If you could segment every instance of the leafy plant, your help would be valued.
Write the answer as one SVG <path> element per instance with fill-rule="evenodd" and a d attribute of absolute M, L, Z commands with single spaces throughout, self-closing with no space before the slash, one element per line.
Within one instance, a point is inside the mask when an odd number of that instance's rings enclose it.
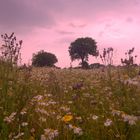
<path fill-rule="evenodd" d="M 134 51 L 134 48 L 130 49 L 125 53 L 125 58 L 120 60 L 122 61 L 121 62 L 125 69 L 125 72 L 129 75 L 127 76 L 134 77 L 136 74 L 137 76 L 137 72 L 138 73 L 136 68 L 134 67 L 138 65 L 136 64 L 135 61 L 137 57 L 137 55 L 133 55 Z"/>
<path fill-rule="evenodd" d="M 0 47 L 1 53 L 1 61 L 7 62 L 8 63 L 12 65 L 13 67 L 13 65 L 17 65 L 20 60 L 21 62 L 21 56 L 20 52 L 22 44 L 22 40 L 19 41 L 18 42 L 16 37 L 13 32 L 11 35 L 8 36 L 6 33 L 3 35 L 1 35 L 3 43 L 1 49 Z"/>
<path fill-rule="evenodd" d="M 114 51 L 112 47 L 111 47 L 107 48 L 108 49 L 104 48 L 103 53 L 104 54 L 100 54 L 100 57 L 104 65 L 113 65 L 113 53 Z"/>
<path fill-rule="evenodd" d="M 125 66 L 131 66 L 135 65 L 135 60 L 137 57 L 137 55 L 133 56 L 134 50 L 134 48 L 130 49 L 125 53 L 126 58 L 122 59 L 121 58 L 121 63 Z"/>
<path fill-rule="evenodd" d="M 33 55 L 32 61 L 32 65 L 38 67 L 49 66 L 50 67 L 54 66 L 55 63 L 58 62 L 58 61 L 55 55 L 51 53 L 47 52 L 46 52 L 43 50 L 39 51 L 38 53 L 34 54 Z"/>

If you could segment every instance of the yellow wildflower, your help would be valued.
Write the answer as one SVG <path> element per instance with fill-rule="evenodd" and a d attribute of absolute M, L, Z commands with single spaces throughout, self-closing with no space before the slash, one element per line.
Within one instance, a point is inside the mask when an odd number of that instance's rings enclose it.
<path fill-rule="evenodd" d="M 62 121 L 67 122 L 71 121 L 73 118 L 73 116 L 71 115 L 65 115 L 62 119 Z"/>

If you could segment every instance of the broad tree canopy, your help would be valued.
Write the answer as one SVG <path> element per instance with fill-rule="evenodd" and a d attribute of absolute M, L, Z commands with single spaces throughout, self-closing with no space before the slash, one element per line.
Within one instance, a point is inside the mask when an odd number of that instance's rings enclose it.
<path fill-rule="evenodd" d="M 81 59 L 81 62 L 83 68 L 83 64 L 88 61 L 88 57 L 89 55 L 96 56 L 98 55 L 97 47 L 96 43 L 97 44 L 95 40 L 89 37 L 84 37 L 86 38 L 79 38 L 75 40 L 75 41 L 70 44 L 69 51 L 70 56 L 72 61 L 76 60 L 77 58 L 78 60 Z"/>

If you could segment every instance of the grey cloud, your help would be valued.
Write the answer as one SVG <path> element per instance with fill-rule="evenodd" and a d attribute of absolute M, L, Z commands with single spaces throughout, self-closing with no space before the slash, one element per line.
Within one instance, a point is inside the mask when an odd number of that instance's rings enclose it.
<path fill-rule="evenodd" d="M 115 24 L 111 23 L 106 23 L 104 28 L 106 29 L 110 28 Z"/>
<path fill-rule="evenodd" d="M 132 3 L 133 1 L 134 5 L 139 5 L 140 3 L 140 1 L 138 0 L 133 0 Z"/>
<path fill-rule="evenodd" d="M 80 24 L 70 23 L 69 26 L 75 28 L 82 28 L 87 26 L 87 24 L 82 24 L 78 25 Z"/>
<path fill-rule="evenodd" d="M 99 37 L 103 37 L 104 33 L 104 31 L 100 31 L 98 35 Z"/>
<path fill-rule="evenodd" d="M 32 3 L 28 3 L 28 1 L 18 0 L 0 0 L 0 25 L 1 25 L 6 28 L 15 28 L 26 27 L 41 26 L 48 26 L 48 27 L 54 24 L 55 23 L 53 18 L 52 17 L 49 13 L 49 10 L 46 14 L 45 9 L 44 9 L 41 8 L 41 5 L 38 5 L 38 7 L 32 6 L 33 5 Z"/>
<path fill-rule="evenodd" d="M 133 22 L 133 18 L 132 17 L 128 17 L 127 19 L 126 17 L 126 22 L 131 23 Z"/>
<path fill-rule="evenodd" d="M 60 41 L 58 42 L 63 44 L 64 43 L 68 44 L 69 42 L 69 44 L 73 41 L 73 37 L 64 37 L 66 38 L 62 38 L 59 40 Z M 67 47 L 68 47 L 68 46 L 67 45 Z"/>
<path fill-rule="evenodd" d="M 61 30 L 57 30 L 56 32 L 62 35 L 70 35 L 74 34 L 74 32 Z"/>
<path fill-rule="evenodd" d="M 99 16 L 107 13 L 106 12 L 112 12 L 120 13 L 123 8 L 123 10 L 128 7 L 132 4 L 130 1 L 122 0 L 0 0 L 0 26 L 6 29 L 17 29 L 17 28 L 24 31 L 24 30 L 28 31 L 31 28 L 38 27 L 42 27 L 49 28 L 54 27 L 58 23 L 62 22 L 61 18 L 62 19 L 68 22 L 71 22 L 69 26 L 76 28 L 82 28 L 88 26 L 85 24 L 81 24 L 79 25 L 74 23 L 73 20 L 77 20 L 80 19 L 79 21 L 84 23 L 85 22 L 86 24 L 86 21 L 91 22 L 89 21 L 93 22 L 99 18 L 103 18 Z M 135 3 L 139 1 L 135 0 Z"/>
<path fill-rule="evenodd" d="M 57 0 L 55 4 L 56 4 L 56 6 L 52 6 L 55 7 L 57 6 L 57 9 L 59 6 L 59 10 L 57 14 L 61 15 L 59 16 L 65 15 L 65 18 L 73 18 L 71 17 L 79 18 L 84 17 L 86 19 L 90 17 L 90 18 L 94 18 L 91 20 L 95 20 L 93 19 L 99 15 L 97 14 L 108 11 L 112 11 L 112 10 L 116 12 L 118 11 L 118 7 L 120 11 L 122 8 L 123 10 L 126 6 L 126 4 L 129 5 L 123 0 L 92 0 L 74 0 L 76 1 L 70 0 Z"/>

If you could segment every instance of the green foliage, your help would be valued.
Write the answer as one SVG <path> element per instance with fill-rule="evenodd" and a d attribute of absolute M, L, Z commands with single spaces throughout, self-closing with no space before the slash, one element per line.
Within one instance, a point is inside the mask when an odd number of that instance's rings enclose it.
<path fill-rule="evenodd" d="M 22 44 L 22 40 L 21 40 L 17 42 L 16 36 L 15 36 L 13 32 L 12 34 L 8 36 L 7 34 L 1 35 L 2 39 L 2 41 L 5 43 L 3 43 L 1 48 L 0 46 L 1 54 L 1 62 L 5 62 L 11 64 L 13 67 L 13 65 L 17 65 L 19 60 L 21 60 L 20 56 L 21 56 L 20 52 Z"/>
<path fill-rule="evenodd" d="M 32 63 L 33 66 L 40 67 L 47 66 L 51 67 L 54 66 L 55 63 L 58 62 L 58 61 L 55 55 L 51 53 L 43 51 L 42 49 L 41 52 L 40 50 L 37 54 L 33 54 Z"/>
<path fill-rule="evenodd" d="M 81 59 L 81 64 L 83 68 L 85 64 L 85 62 L 89 61 L 88 60 L 88 57 L 89 55 L 96 56 L 98 55 L 97 46 L 95 40 L 93 40 L 93 39 L 89 37 L 84 37 L 86 38 L 79 38 L 77 39 L 73 42 L 71 44 L 69 48 L 69 53 L 72 61 L 76 60 L 77 58 L 78 60 Z"/>
<path fill-rule="evenodd" d="M 32 98 L 35 94 L 36 93 L 32 91 L 34 90 L 35 92 L 35 86 L 36 88 L 38 84 L 32 85 L 31 81 L 30 83 L 29 80 L 30 74 L 28 70 L 23 73 L 19 71 L 18 71 L 17 67 L 14 67 L 11 69 L 10 65 L 6 63 L 0 63 L 0 105 L 0 138 L 1 140 L 5 140 L 12 139 L 10 135 L 10 132 L 13 136 L 13 134 L 11 133 L 16 132 L 17 135 L 18 133 L 18 131 L 22 131 L 19 124 L 21 121 L 25 121 L 27 119 L 22 117 L 20 113 L 23 108 L 27 105 L 28 105 L 28 101 L 32 99 Z M 12 114 L 11 118 L 12 117 L 15 119 L 13 123 L 11 124 L 6 123 L 5 119 L 3 118 L 6 116 L 10 116 L 8 115 Z M 27 134 L 29 133 L 24 130 L 26 133 Z M 26 139 L 25 137 L 24 139 Z"/>

